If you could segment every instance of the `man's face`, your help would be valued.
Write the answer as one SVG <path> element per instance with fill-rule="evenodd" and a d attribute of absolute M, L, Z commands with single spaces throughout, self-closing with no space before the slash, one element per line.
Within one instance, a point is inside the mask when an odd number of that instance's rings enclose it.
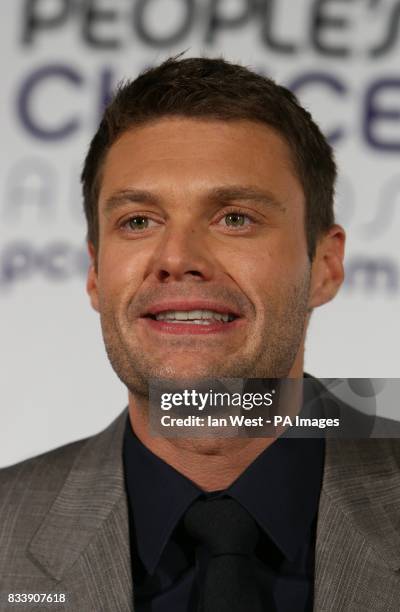
<path fill-rule="evenodd" d="M 90 270 L 88 284 L 93 306 L 100 312 L 103 334 L 108 355 L 116 372 L 132 393 L 145 393 L 148 378 L 249 377 L 283 377 L 290 373 L 295 359 L 302 347 L 309 300 L 311 266 L 308 258 L 304 221 L 305 209 L 304 194 L 290 159 L 288 146 L 280 136 L 267 126 L 247 121 L 221 121 L 180 118 L 164 118 L 126 132 L 114 143 L 107 155 L 103 169 L 99 199 L 99 243 L 97 272 Z"/>

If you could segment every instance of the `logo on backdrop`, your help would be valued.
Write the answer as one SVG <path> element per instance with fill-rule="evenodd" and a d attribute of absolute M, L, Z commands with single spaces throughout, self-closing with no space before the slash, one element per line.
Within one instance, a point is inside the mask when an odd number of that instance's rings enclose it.
<path fill-rule="evenodd" d="M 21 25 L 21 40 L 23 45 L 30 48 L 40 45 L 49 34 L 73 27 L 80 42 L 95 50 L 121 50 L 132 44 L 144 45 L 154 49 L 168 49 L 175 45 L 185 46 L 194 33 L 202 45 L 217 45 L 226 33 L 233 32 L 239 36 L 245 29 L 250 27 L 258 42 L 265 50 L 288 56 L 298 55 L 311 49 L 317 56 L 339 58 L 346 58 L 359 53 L 370 59 L 378 59 L 395 53 L 399 38 L 400 0 L 348 0 L 298 0 L 299 10 L 303 18 L 294 21 L 295 27 L 288 33 L 287 11 L 293 11 L 293 0 L 126 0 L 122 1 L 86 0 L 26 0 Z M 354 31 L 357 27 L 364 32 L 361 47 L 355 44 Z M 162 12 L 165 6 L 168 13 Z M 162 27 L 164 20 L 167 27 Z"/>
<path fill-rule="evenodd" d="M 292 0 L 51 0 L 25 0 L 18 18 L 14 52 L 21 58 L 20 68 L 13 76 L 13 94 L 10 98 L 9 114 L 17 132 L 27 141 L 30 154 L 8 160 L 0 203 L 0 219 L 10 238 L 0 247 L 0 292 L 39 275 L 51 281 L 63 281 L 85 274 L 87 266 L 86 250 L 81 241 L 70 241 L 71 232 L 56 232 L 63 218 L 81 238 L 84 230 L 77 162 L 58 165 L 58 156 L 65 155 L 60 148 L 90 138 L 115 85 L 122 76 L 121 57 L 129 50 L 141 52 L 141 60 L 135 61 L 134 73 L 139 72 L 163 52 L 200 45 L 211 55 L 220 53 L 219 46 L 235 39 L 235 47 L 251 33 L 257 57 L 255 68 L 261 73 L 274 74 L 274 61 L 287 68 L 285 79 L 279 79 L 302 99 L 310 95 L 336 110 L 328 115 L 324 131 L 336 149 L 356 140 L 367 154 L 393 160 L 400 152 L 400 77 L 398 71 L 382 68 L 398 55 L 400 40 L 400 0 L 341 1 L 337 0 L 299 0 L 294 9 Z M 400 194 L 400 177 L 398 173 L 381 179 L 372 217 L 356 225 L 356 213 L 364 203 L 355 197 L 357 177 L 344 175 L 341 208 L 357 240 L 366 246 L 382 239 L 398 217 Z M 386 252 L 370 254 L 370 250 L 362 247 L 350 254 L 347 260 L 347 286 L 350 295 L 356 291 L 397 295 L 400 288 L 399 260 Z M 48 228 L 49 239 L 38 245 L 31 238 L 34 226 Z M 47 101 L 55 87 L 65 98 L 65 104 L 49 105 Z M 368 68 L 355 82 L 353 72 L 344 68 L 360 63 Z M 69 35 L 84 54 L 70 53 L 70 46 L 59 42 Z M 348 115 L 348 107 L 356 107 L 351 120 Z M 300 18 L 287 19 L 296 9 Z M 43 60 L 46 49 L 54 60 Z M 310 58 L 319 68 L 310 69 Z"/>

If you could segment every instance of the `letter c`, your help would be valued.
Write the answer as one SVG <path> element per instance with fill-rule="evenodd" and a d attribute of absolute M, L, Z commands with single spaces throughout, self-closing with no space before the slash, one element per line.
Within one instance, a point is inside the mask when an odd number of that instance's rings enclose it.
<path fill-rule="evenodd" d="M 344 96 L 347 92 L 346 87 L 343 82 L 332 76 L 332 75 L 320 72 L 311 72 L 305 74 L 294 80 L 288 85 L 288 88 L 297 95 L 297 92 L 302 88 L 306 86 L 315 84 L 320 85 L 324 85 L 334 91 L 337 95 Z M 344 129 L 338 127 L 331 130 L 326 136 L 330 143 L 335 143 L 343 137 L 345 133 Z"/>
<path fill-rule="evenodd" d="M 60 78 L 79 88 L 82 83 L 82 77 L 73 69 L 67 66 L 54 64 L 43 67 L 31 74 L 23 84 L 19 92 L 17 99 L 17 110 L 23 124 L 34 137 L 43 140 L 51 141 L 60 140 L 69 136 L 79 128 L 79 120 L 76 118 L 71 118 L 55 128 L 49 128 L 39 124 L 38 120 L 33 115 L 31 104 L 31 97 L 34 92 L 41 83 L 49 79 Z"/>

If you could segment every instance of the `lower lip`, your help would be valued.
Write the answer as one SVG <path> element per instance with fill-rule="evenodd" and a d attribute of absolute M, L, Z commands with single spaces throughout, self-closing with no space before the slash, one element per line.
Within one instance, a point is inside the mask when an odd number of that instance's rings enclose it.
<path fill-rule="evenodd" d="M 174 323 L 163 320 L 157 320 L 147 317 L 143 317 L 142 320 L 154 330 L 163 333 L 186 335 L 200 335 L 220 333 L 225 333 L 233 330 L 239 326 L 242 320 L 241 318 L 234 319 L 233 321 L 224 323 L 216 321 L 207 324 L 185 323 Z"/>

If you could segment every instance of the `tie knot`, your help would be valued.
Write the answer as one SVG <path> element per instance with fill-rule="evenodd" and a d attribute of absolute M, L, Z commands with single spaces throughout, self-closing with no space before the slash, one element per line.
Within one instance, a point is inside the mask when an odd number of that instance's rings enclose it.
<path fill-rule="evenodd" d="M 230 498 L 205 499 L 197 500 L 187 511 L 184 518 L 184 525 L 188 534 L 198 541 L 205 545 L 213 556 L 228 554 L 250 555 L 254 552 L 259 536 L 259 531 L 256 523 L 250 515 L 238 502 Z"/>

